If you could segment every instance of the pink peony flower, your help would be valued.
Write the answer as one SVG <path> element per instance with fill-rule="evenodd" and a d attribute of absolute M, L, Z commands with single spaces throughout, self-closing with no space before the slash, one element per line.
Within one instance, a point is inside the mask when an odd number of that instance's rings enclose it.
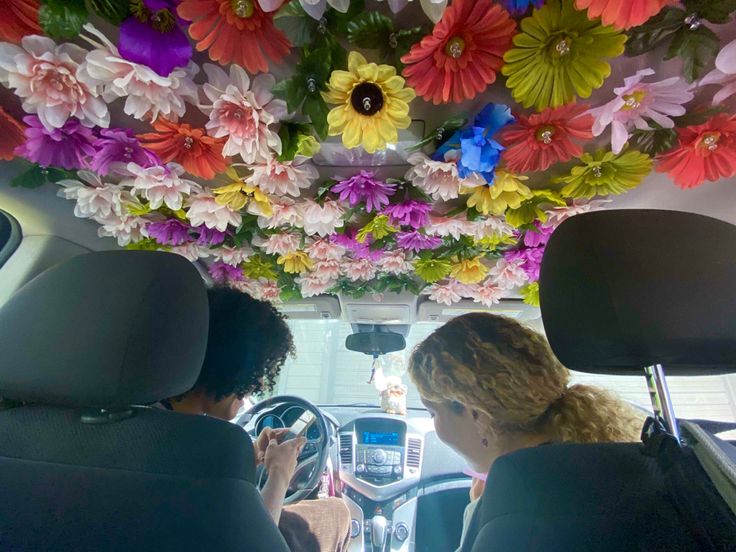
<path fill-rule="evenodd" d="M 409 274 L 413 269 L 412 263 L 407 260 L 407 255 L 405 251 L 400 249 L 395 250 L 386 252 L 379 262 L 379 266 L 382 271 L 391 274 L 396 275 Z"/>
<path fill-rule="evenodd" d="M 313 273 L 318 277 L 324 281 L 335 281 L 340 277 L 342 270 L 340 261 L 335 259 L 327 260 L 316 262 L 313 268 Z"/>
<path fill-rule="evenodd" d="M 375 277 L 377 270 L 376 264 L 371 259 L 366 258 L 356 260 L 343 263 L 342 270 L 346 277 L 353 282 L 360 280 L 368 281 Z"/>
<path fill-rule="evenodd" d="M 84 37 L 97 48 L 86 55 L 86 62 L 79 67 L 78 77 L 80 81 L 89 87 L 100 87 L 104 100 L 110 102 L 117 98 L 126 98 L 123 112 L 139 120 L 148 120 L 155 121 L 160 114 L 170 121 L 175 121 L 186 112 L 185 100 L 194 104 L 198 103 L 197 87 L 192 79 L 199 71 L 197 65 L 192 62 L 185 68 L 176 68 L 166 78 L 159 75 L 149 67 L 124 59 L 120 54 L 116 46 L 91 24 L 87 24 L 83 27 L 101 42 Z"/>
<path fill-rule="evenodd" d="M 323 238 L 316 241 L 307 247 L 306 250 L 308 256 L 316 261 L 337 260 L 341 259 L 345 253 L 345 248 L 337 244 L 331 242 L 329 239 Z"/>
<path fill-rule="evenodd" d="M 170 251 L 187 259 L 191 262 L 195 262 L 201 259 L 209 256 L 209 250 L 195 243 L 188 243 L 177 246 L 171 247 Z"/>
<path fill-rule="evenodd" d="M 200 193 L 188 198 L 188 206 L 187 217 L 194 227 L 203 225 L 207 228 L 225 232 L 229 226 L 238 227 L 242 221 L 242 215 L 226 205 L 218 204 L 214 196 L 208 193 Z"/>
<path fill-rule="evenodd" d="M 303 219 L 302 214 L 294 200 L 288 197 L 278 197 L 274 196 L 269 198 L 271 204 L 272 212 L 272 216 L 264 216 L 262 215 L 258 217 L 258 224 L 260 228 L 269 229 L 274 229 L 284 226 L 303 227 Z"/>
<path fill-rule="evenodd" d="M 170 209 L 176 211 L 182 208 L 184 196 L 199 188 L 195 181 L 179 178 L 186 171 L 179 165 L 171 162 L 165 166 L 142 167 L 134 163 L 127 164 L 127 170 L 133 177 L 122 181 L 121 185 L 131 187 L 133 191 L 139 193 L 149 201 L 149 206 L 153 209 L 158 209 L 164 204 Z"/>
<path fill-rule="evenodd" d="M 523 262 L 518 260 L 510 262 L 504 258 L 500 258 L 493 267 L 489 270 L 489 279 L 498 287 L 505 290 L 509 290 L 522 285 L 528 281 L 528 275 L 521 266 Z"/>
<path fill-rule="evenodd" d="M 15 153 L 44 167 L 58 167 L 68 169 L 79 169 L 87 167 L 91 157 L 95 155 L 95 149 L 94 144 L 95 138 L 92 130 L 84 126 L 76 119 L 69 119 L 59 128 L 49 130 L 41 124 L 39 117 L 33 115 L 24 117 L 23 121 L 27 125 L 24 132 L 26 139 L 24 144 L 15 149 Z"/>
<path fill-rule="evenodd" d="M 326 199 L 322 205 L 311 199 L 308 199 L 300 203 L 298 207 L 302 215 L 302 222 L 304 230 L 307 235 L 317 235 L 324 237 L 335 233 L 336 229 L 342 227 L 344 223 L 343 218 L 345 212 L 341 205 L 336 201 Z"/>
<path fill-rule="evenodd" d="M 427 234 L 442 237 L 451 237 L 458 241 L 461 236 L 468 235 L 473 236 L 475 229 L 474 223 L 469 221 L 463 216 L 448 217 L 440 215 L 430 215 L 426 230 Z"/>
<path fill-rule="evenodd" d="M 478 219 L 472 222 L 473 228 L 471 234 L 477 239 L 501 237 L 515 235 L 516 229 L 505 221 L 502 217 L 497 217 L 489 216 L 482 219 Z"/>
<path fill-rule="evenodd" d="M 450 280 L 444 283 L 436 283 L 425 289 L 422 293 L 428 295 L 430 300 L 449 306 L 460 301 L 462 299 L 462 295 L 466 290 L 466 286 L 464 286 L 455 280 Z"/>
<path fill-rule="evenodd" d="M 336 280 L 323 280 L 316 272 L 311 272 L 296 278 L 296 282 L 300 287 L 301 295 L 306 298 L 325 294 L 336 285 Z"/>
<path fill-rule="evenodd" d="M 301 235 L 294 233 L 285 233 L 274 234 L 266 238 L 261 237 L 257 237 L 252 240 L 252 244 L 263 249 L 268 255 L 284 255 L 296 252 L 300 247 L 302 238 Z"/>
<path fill-rule="evenodd" d="M 147 237 L 148 237 L 147 226 L 149 222 L 145 218 L 125 214 L 121 215 L 113 215 L 106 217 L 93 217 L 93 220 L 102 225 L 98 229 L 98 236 L 103 237 L 112 237 L 116 239 L 119 246 L 124 247 L 132 243 L 136 243 Z"/>
<path fill-rule="evenodd" d="M 252 255 L 253 251 L 248 247 L 239 247 L 223 246 L 221 247 L 212 249 L 212 255 L 218 260 L 232 266 L 237 266 L 239 265 Z"/>
<path fill-rule="evenodd" d="M 120 216 L 124 215 L 123 202 L 124 198 L 132 200 L 132 196 L 121 186 L 109 183 L 103 183 L 98 175 L 89 171 L 80 171 L 76 174 L 80 180 L 67 179 L 59 181 L 60 188 L 58 195 L 67 199 L 72 199 L 76 201 L 74 212 L 75 216 L 81 218 L 108 218 L 114 216 Z"/>
<path fill-rule="evenodd" d="M 608 125 L 612 127 L 612 151 L 617 154 L 621 152 L 629 137 L 629 131 L 633 125 L 638 129 L 647 130 L 652 129 L 645 119 L 650 119 L 663 128 L 674 128 L 674 121 L 669 117 L 683 115 L 686 111 L 683 105 L 693 99 L 694 95 L 689 89 L 690 85 L 680 77 L 674 77 L 653 83 L 645 83 L 641 82 L 644 77 L 656 74 L 653 69 L 649 68 L 639 71 L 633 76 L 624 79 L 624 86 L 614 89 L 617 98 L 602 106 L 588 111 L 595 119 L 592 129 L 594 136 L 600 136 Z"/>
<path fill-rule="evenodd" d="M 588 212 L 592 212 L 604 209 L 604 206 L 612 201 L 608 199 L 585 200 L 583 199 L 575 199 L 570 206 L 556 207 L 547 212 L 547 220 L 541 227 L 557 228 L 566 219 L 576 215 Z"/>
<path fill-rule="evenodd" d="M 87 51 L 73 44 L 65 43 L 57 46 L 55 42 L 49 38 L 36 35 L 23 37 L 20 47 L 9 43 L 0 43 L 0 83 L 15 90 L 16 95 L 23 99 L 23 110 L 29 113 L 36 113 L 43 126 L 49 131 L 62 127 L 70 117 L 75 117 L 84 125 L 90 127 L 96 126 L 107 127 L 110 121 L 110 115 L 107 106 L 100 96 L 100 87 L 83 82 L 78 78 L 79 66 L 84 62 Z"/>
<path fill-rule="evenodd" d="M 721 89 L 715 94 L 712 101 L 713 105 L 719 105 L 736 93 L 736 41 L 735 39 L 721 49 L 715 60 L 715 68 L 707 74 L 699 81 L 698 85 L 703 86 L 713 84 L 721 85 Z"/>
<path fill-rule="evenodd" d="M 475 187 L 486 183 L 476 172 L 466 179 L 460 178 L 456 160 L 434 161 L 420 151 L 410 155 L 406 160 L 414 166 L 406 173 L 405 178 L 413 183 L 412 184 L 426 193 L 436 200 L 448 201 L 459 197 L 460 189 L 464 187 Z"/>
<path fill-rule="evenodd" d="M 504 295 L 504 290 L 491 280 L 486 280 L 485 282 L 471 286 L 467 286 L 469 289 L 469 295 L 475 303 L 479 303 L 486 307 L 490 307 L 495 304 L 498 304 Z"/>
<path fill-rule="evenodd" d="M 250 79 L 244 69 L 237 65 L 231 65 L 229 76 L 220 67 L 210 64 L 205 64 L 204 69 L 209 81 L 203 85 L 203 91 L 212 104 L 205 108 L 209 115 L 209 121 L 206 125 L 209 135 L 215 138 L 227 137 L 227 141 L 223 149 L 223 156 L 240 155 L 245 163 L 266 162 L 272 158 L 274 152 L 280 155 L 282 143 L 279 137 L 272 127 L 287 114 L 285 101 L 274 99 L 271 91 L 275 84 L 275 78 L 269 74 L 262 74 L 253 79 L 252 88 Z"/>
<path fill-rule="evenodd" d="M 257 299 L 274 303 L 280 303 L 281 289 L 277 282 L 263 278 L 261 278 L 253 283 L 253 296 Z"/>
<path fill-rule="evenodd" d="M 317 169 L 303 157 L 298 157 L 293 161 L 281 162 L 275 159 L 269 159 L 264 163 L 251 166 L 252 174 L 251 179 L 252 183 L 258 186 L 263 192 L 279 196 L 290 195 L 294 197 L 299 197 L 302 189 L 310 187 L 319 176 Z"/>

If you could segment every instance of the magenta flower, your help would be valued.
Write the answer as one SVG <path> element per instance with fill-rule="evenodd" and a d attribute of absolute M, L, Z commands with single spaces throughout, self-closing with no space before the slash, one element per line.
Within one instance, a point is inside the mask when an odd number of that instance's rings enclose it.
<path fill-rule="evenodd" d="M 532 248 L 546 245 L 554 229 L 553 227 L 547 227 L 543 226 L 536 220 L 534 224 L 534 229 L 531 229 L 525 232 L 523 240 L 526 247 Z"/>
<path fill-rule="evenodd" d="M 95 144 L 96 152 L 90 163 L 90 169 L 101 175 L 106 175 L 112 172 L 118 172 L 125 169 L 127 163 L 133 162 L 142 167 L 149 167 L 163 164 L 157 155 L 142 147 L 131 129 L 101 129 Z"/>
<path fill-rule="evenodd" d="M 541 264 L 544 252 L 544 247 L 532 247 L 518 250 L 508 251 L 504 253 L 504 258 L 510 263 L 517 261 L 521 261 L 520 266 L 528 276 L 530 282 L 534 282 L 539 280 Z"/>
<path fill-rule="evenodd" d="M 192 47 L 186 35 L 179 25 L 186 25 L 175 13 L 180 0 L 137 0 L 131 3 L 132 15 L 120 25 L 119 52 L 124 59 L 147 66 L 163 77 L 167 77 L 176 67 L 186 67 L 192 56 Z"/>
<path fill-rule="evenodd" d="M 365 202 L 366 211 L 369 213 L 373 211 L 378 211 L 384 206 L 389 205 L 389 199 L 387 198 L 395 193 L 395 188 L 375 178 L 375 173 L 362 170 L 360 173 L 350 178 L 342 180 L 331 188 L 332 192 L 340 194 L 339 199 L 342 201 L 348 201 L 351 208 L 361 202 Z"/>
<path fill-rule="evenodd" d="M 396 241 L 399 247 L 416 252 L 428 249 L 435 249 L 440 246 L 443 242 L 442 238 L 429 236 L 416 230 L 396 233 Z"/>
<path fill-rule="evenodd" d="M 208 271 L 210 275 L 216 283 L 221 284 L 243 280 L 244 276 L 242 270 L 239 268 L 228 264 L 222 261 L 216 261 L 209 266 Z"/>
<path fill-rule="evenodd" d="M 372 240 L 370 236 L 362 243 L 357 241 L 355 237 L 357 231 L 353 229 L 349 229 L 343 234 L 331 234 L 330 241 L 334 244 L 340 246 L 351 252 L 354 259 L 368 259 L 375 262 L 380 260 L 384 253 L 384 249 L 372 249 L 371 244 Z"/>
<path fill-rule="evenodd" d="M 197 245 L 207 247 L 220 244 L 224 242 L 227 232 L 220 231 L 214 228 L 208 228 L 202 225 L 192 229 L 198 233 L 197 241 Z"/>
<path fill-rule="evenodd" d="M 153 222 L 146 226 L 150 237 L 156 240 L 159 244 L 164 245 L 177 246 L 194 241 L 189 233 L 190 226 L 176 219 L 171 219 L 161 222 Z"/>
<path fill-rule="evenodd" d="M 392 224 L 403 226 L 410 226 L 417 229 L 425 225 L 428 219 L 428 215 L 432 208 L 431 204 L 424 202 L 409 199 L 401 203 L 389 206 L 384 209 L 383 213 L 389 216 Z"/>
<path fill-rule="evenodd" d="M 95 138 L 91 129 L 82 125 L 77 119 L 70 118 L 59 128 L 51 130 L 46 129 L 36 115 L 30 115 L 23 118 L 24 123 L 28 126 L 25 130 L 26 143 L 16 148 L 15 153 L 44 167 L 58 167 L 66 169 L 79 169 L 88 168 L 87 159 L 95 154 L 94 142 Z"/>

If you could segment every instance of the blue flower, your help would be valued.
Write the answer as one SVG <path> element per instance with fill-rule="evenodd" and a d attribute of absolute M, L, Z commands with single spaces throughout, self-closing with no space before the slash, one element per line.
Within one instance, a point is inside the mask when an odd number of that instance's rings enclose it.
<path fill-rule="evenodd" d="M 504 7 L 511 13 L 515 15 L 520 15 L 525 13 L 531 4 L 538 9 L 542 7 L 544 0 L 502 0 L 501 2 Z"/>
<path fill-rule="evenodd" d="M 506 105 L 489 103 L 476 117 L 472 126 L 459 130 L 435 152 L 433 159 L 443 161 L 447 153 L 459 151 L 458 171 L 461 178 L 466 178 L 473 173 L 478 173 L 491 185 L 495 179 L 495 169 L 500 159 L 500 155 L 504 148 L 491 137 L 502 128 L 515 120 L 509 109 Z"/>

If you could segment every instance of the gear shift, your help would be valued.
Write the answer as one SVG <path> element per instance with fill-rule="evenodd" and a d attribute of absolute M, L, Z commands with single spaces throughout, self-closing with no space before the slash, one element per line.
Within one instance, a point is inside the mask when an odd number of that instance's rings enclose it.
<path fill-rule="evenodd" d="M 371 533 L 373 552 L 384 552 L 389 533 L 388 522 L 384 516 L 380 515 L 377 515 L 372 518 L 371 529 Z"/>

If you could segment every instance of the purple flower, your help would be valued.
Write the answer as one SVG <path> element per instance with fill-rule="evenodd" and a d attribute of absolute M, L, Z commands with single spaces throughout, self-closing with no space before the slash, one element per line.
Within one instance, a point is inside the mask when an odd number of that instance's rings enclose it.
<path fill-rule="evenodd" d="M 181 0 L 136 0 L 130 3 L 132 15 L 120 25 L 119 52 L 123 58 L 149 67 L 162 76 L 167 77 L 174 68 L 187 66 L 192 56 L 192 47 L 185 33 L 180 27 L 185 22 L 176 16 L 176 8 Z"/>
<path fill-rule="evenodd" d="M 428 236 L 416 230 L 412 231 L 406 232 L 399 232 L 396 236 L 396 241 L 399 247 L 416 252 L 427 249 L 434 249 L 442 245 L 443 241 L 441 238 Z"/>
<path fill-rule="evenodd" d="M 216 283 L 221 284 L 236 281 L 240 281 L 244 278 L 242 270 L 239 268 L 228 264 L 222 261 L 216 261 L 209 266 L 208 271 L 210 275 Z"/>
<path fill-rule="evenodd" d="M 520 265 L 529 278 L 529 282 L 534 282 L 539 280 L 541 264 L 544 252 L 544 247 L 534 247 L 515 250 L 504 252 L 504 257 L 508 262 L 523 261 Z"/>
<path fill-rule="evenodd" d="M 531 5 L 538 9 L 543 5 L 543 0 L 503 0 L 501 2 L 508 11 L 514 15 L 521 15 L 525 13 Z"/>
<path fill-rule="evenodd" d="M 49 131 L 42 124 L 37 115 L 28 115 L 23 120 L 27 126 L 25 130 L 26 143 L 16 148 L 15 153 L 44 167 L 58 167 L 71 170 L 87 168 L 87 158 L 95 155 L 95 149 L 93 145 L 95 138 L 92 130 L 84 126 L 76 119 L 71 118 L 60 128 Z"/>
<path fill-rule="evenodd" d="M 404 226 L 410 226 L 416 229 L 425 225 L 428 219 L 428 215 L 432 208 L 432 205 L 428 203 L 414 200 L 407 200 L 401 203 L 389 206 L 384 209 L 383 213 L 389 216 L 392 223 Z"/>
<path fill-rule="evenodd" d="M 101 129 L 95 144 L 96 152 L 90 163 L 90 169 L 101 175 L 106 175 L 120 167 L 124 167 L 128 162 L 133 162 L 144 168 L 163 164 L 158 156 L 142 147 L 138 140 L 130 129 Z"/>
<path fill-rule="evenodd" d="M 192 237 L 189 234 L 190 226 L 176 219 L 169 219 L 162 222 L 152 222 L 147 227 L 149 235 L 156 240 L 159 244 L 163 245 L 178 246 L 193 241 Z"/>
<path fill-rule="evenodd" d="M 537 220 L 534 224 L 535 229 L 526 231 L 524 235 L 524 245 L 527 247 L 537 247 L 546 245 L 554 229 L 553 227 L 542 226 Z"/>
<path fill-rule="evenodd" d="M 364 201 L 366 205 L 366 212 L 378 211 L 384 206 L 389 204 L 388 196 L 394 195 L 395 191 L 394 187 L 376 179 L 374 173 L 369 171 L 361 171 L 360 173 L 350 178 L 341 181 L 332 187 L 330 191 L 340 194 L 339 199 L 342 201 L 348 201 L 350 206 L 353 207 L 359 203 Z"/>
<path fill-rule="evenodd" d="M 363 243 L 359 243 L 355 237 L 357 231 L 353 229 L 349 229 L 343 234 L 333 234 L 329 237 L 331 242 L 344 248 L 352 253 L 354 259 L 368 259 L 375 262 L 381 259 L 384 253 L 384 249 L 371 249 L 370 245 L 372 241 L 370 237 Z"/>
<path fill-rule="evenodd" d="M 220 231 L 216 229 L 210 229 L 203 225 L 192 229 L 198 233 L 197 241 L 197 245 L 204 246 L 209 246 L 218 245 L 224 242 L 227 232 Z"/>

